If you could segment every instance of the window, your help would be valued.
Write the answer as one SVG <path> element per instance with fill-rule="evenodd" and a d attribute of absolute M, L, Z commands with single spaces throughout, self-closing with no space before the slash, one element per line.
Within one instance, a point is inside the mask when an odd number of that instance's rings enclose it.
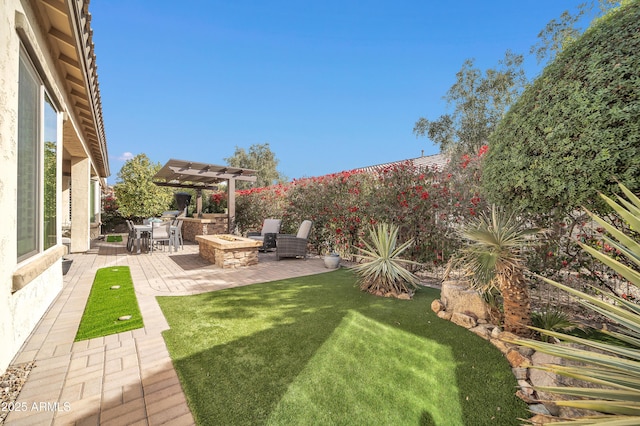
<path fill-rule="evenodd" d="M 57 240 L 57 155 L 57 149 L 58 115 L 49 97 L 45 93 L 44 114 L 44 205 L 44 249 L 50 248 L 56 244 Z"/>
<path fill-rule="evenodd" d="M 90 206 L 90 220 L 91 224 L 96 223 L 96 182 L 93 180 L 91 180 L 90 185 L 90 200 L 89 198 Z"/>
<path fill-rule="evenodd" d="M 56 244 L 57 236 L 56 202 L 57 194 L 57 160 L 58 114 L 51 101 L 45 92 L 41 81 L 25 52 L 21 49 L 19 64 L 18 136 L 17 217 L 17 253 L 19 262 Z"/>

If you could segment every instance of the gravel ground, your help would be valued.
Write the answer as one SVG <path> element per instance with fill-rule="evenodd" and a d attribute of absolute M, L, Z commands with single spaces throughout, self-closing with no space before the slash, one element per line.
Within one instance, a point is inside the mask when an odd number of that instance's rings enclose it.
<path fill-rule="evenodd" d="M 0 425 L 4 424 L 5 419 L 11 410 L 11 405 L 17 398 L 23 386 L 26 381 L 30 371 L 35 366 L 34 362 L 28 362 L 28 363 L 12 366 L 11 365 L 1 377 L 0 375 Z"/>

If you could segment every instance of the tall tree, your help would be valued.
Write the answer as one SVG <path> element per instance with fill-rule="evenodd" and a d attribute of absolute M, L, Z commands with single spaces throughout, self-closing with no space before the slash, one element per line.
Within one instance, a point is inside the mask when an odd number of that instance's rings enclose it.
<path fill-rule="evenodd" d="M 172 190 L 168 188 L 155 185 L 152 181 L 152 178 L 162 166 L 158 163 L 153 164 L 145 154 L 139 154 L 126 162 L 118 173 L 118 180 L 113 188 L 118 201 L 120 214 L 125 217 L 136 218 L 143 218 L 157 216 L 168 209 L 172 200 Z"/>
<path fill-rule="evenodd" d="M 230 157 L 224 159 L 230 167 L 253 169 L 257 171 L 257 181 L 255 185 L 258 187 L 263 187 L 272 185 L 276 183 L 283 183 L 288 179 L 276 169 L 279 161 L 269 147 L 269 143 L 263 144 L 255 144 L 251 146 L 247 152 L 244 148 L 240 148 L 236 146 L 234 154 Z M 251 183 L 240 181 L 236 182 L 238 190 L 248 187 Z"/>
<path fill-rule="evenodd" d="M 522 67 L 523 56 L 507 51 L 503 60 L 499 61 L 499 66 L 488 70 L 483 74 L 481 70 L 475 67 L 473 59 L 466 59 L 456 77 L 456 81 L 444 98 L 453 110 L 450 114 L 443 115 L 433 121 L 423 117 L 416 122 L 413 130 L 416 136 L 426 136 L 441 147 L 442 151 L 458 154 L 477 153 L 482 146 L 486 144 L 490 135 L 508 108 L 517 98 L 525 86 L 526 78 Z"/>
<path fill-rule="evenodd" d="M 586 15 L 592 13 L 598 4 L 600 10 L 594 14 L 596 18 L 607 13 L 612 9 L 622 4 L 628 3 L 633 0 L 592 0 L 579 4 L 575 11 L 565 10 L 559 17 L 548 22 L 538 35 L 539 41 L 530 49 L 530 53 L 535 54 L 539 64 L 544 61 L 551 62 L 559 52 L 578 38 L 585 31 L 580 25 Z"/>

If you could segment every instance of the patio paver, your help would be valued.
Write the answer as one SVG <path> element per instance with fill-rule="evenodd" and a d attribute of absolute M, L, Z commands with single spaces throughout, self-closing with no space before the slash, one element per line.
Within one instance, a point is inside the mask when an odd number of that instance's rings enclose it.
<path fill-rule="evenodd" d="M 21 391 L 15 406 L 25 409 L 11 412 L 5 421 L 6 425 L 161 425 L 192 425 L 194 422 L 161 333 L 169 327 L 154 297 L 162 295 L 188 295 L 263 282 L 319 273 L 328 271 L 320 258 L 275 260 L 275 253 L 260 254 L 259 265 L 237 269 L 221 269 L 198 257 L 198 244 L 187 244 L 176 253 L 156 251 L 151 254 L 128 254 L 125 241 L 116 244 L 96 240 L 88 253 L 70 255 L 75 260 L 64 279 L 63 289 L 15 358 L 13 364 L 35 361 L 35 365 Z M 97 268 L 129 265 L 145 326 L 141 329 L 79 342 L 74 341 Z"/>

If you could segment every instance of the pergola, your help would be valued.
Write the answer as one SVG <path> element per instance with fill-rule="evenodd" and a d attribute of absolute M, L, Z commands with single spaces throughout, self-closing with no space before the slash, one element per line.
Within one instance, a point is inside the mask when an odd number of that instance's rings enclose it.
<path fill-rule="evenodd" d="M 236 180 L 253 182 L 257 181 L 256 170 L 209 164 L 182 160 L 170 159 L 153 177 L 153 181 L 156 185 L 179 188 L 190 188 L 196 190 L 197 196 L 196 208 L 198 217 L 202 216 L 202 190 L 218 190 L 216 184 L 227 180 L 228 213 L 229 221 L 229 227 L 235 215 L 235 184 Z"/>

